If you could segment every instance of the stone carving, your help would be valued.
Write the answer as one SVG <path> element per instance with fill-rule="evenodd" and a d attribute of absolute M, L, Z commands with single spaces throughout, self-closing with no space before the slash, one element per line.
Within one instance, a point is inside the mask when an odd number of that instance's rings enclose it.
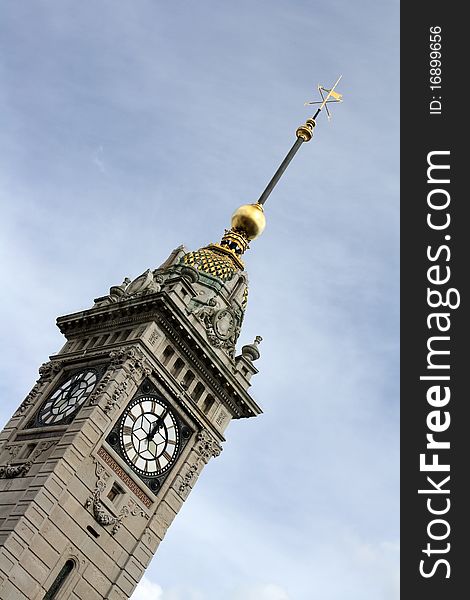
<path fill-rule="evenodd" d="M 146 294 L 158 293 L 161 289 L 165 278 L 159 270 L 153 270 L 147 269 L 145 272 L 132 281 L 126 277 L 121 285 L 111 287 L 108 295 L 101 298 L 97 299 L 98 305 L 103 305 L 115 303 Z"/>
<path fill-rule="evenodd" d="M 128 386 L 128 380 L 125 379 L 118 384 L 113 392 L 111 398 L 108 398 L 105 406 L 103 410 L 107 413 L 113 409 L 118 403 L 120 398 L 127 388 Z"/>
<path fill-rule="evenodd" d="M 189 494 L 190 491 L 199 472 L 203 467 L 209 461 L 211 457 L 216 457 L 220 455 L 222 448 L 209 432 L 208 430 L 204 429 L 199 432 L 197 436 L 197 442 L 195 448 L 196 453 L 198 455 L 194 463 L 188 466 L 184 475 L 182 475 L 177 489 L 181 497 L 185 500 Z"/>
<path fill-rule="evenodd" d="M 104 492 L 109 475 L 103 466 L 99 463 L 95 461 L 95 472 L 97 479 L 96 485 L 91 497 L 88 498 L 85 505 L 88 508 L 92 507 L 93 516 L 98 523 L 104 527 L 112 526 L 112 535 L 115 535 L 119 529 L 122 521 L 129 513 L 127 507 L 122 507 L 126 510 L 121 511 L 118 516 L 113 516 L 103 504 L 101 501 L 101 494 Z"/>
<path fill-rule="evenodd" d="M 22 477 L 26 475 L 38 457 L 55 444 L 57 443 L 57 440 L 40 442 L 33 451 L 28 459 L 23 463 L 15 465 L 11 465 L 9 461 L 5 466 L 0 466 L 0 478 L 11 479 L 11 478 Z M 22 446 L 18 444 L 17 446 L 7 447 L 6 448 L 9 452 L 12 459 L 18 454 L 19 450 Z"/>
<path fill-rule="evenodd" d="M 148 340 L 150 345 L 153 346 L 154 346 L 159 336 L 157 330 L 155 330 L 151 332 L 151 333 Z"/>
<path fill-rule="evenodd" d="M 112 536 L 116 534 L 120 527 L 123 519 L 129 515 L 129 509 L 125 505 L 117 517 L 110 514 L 107 508 L 105 508 L 100 499 L 101 490 L 98 489 L 93 492 L 93 496 L 87 499 L 86 507 L 88 508 L 92 505 L 93 516 L 98 523 L 104 527 L 113 525 L 111 530 Z"/>
<path fill-rule="evenodd" d="M 193 267 L 188 265 L 184 265 L 181 269 L 181 273 L 182 277 L 188 281 L 188 282 L 193 283 L 197 282 L 199 278 L 199 274 L 197 270 L 199 266 L 196 262 Z"/>
<path fill-rule="evenodd" d="M 185 493 L 187 489 L 191 484 L 198 470 L 198 466 L 199 465 L 195 464 L 190 466 L 188 470 L 184 476 L 182 481 L 179 486 L 179 492 L 183 494 Z"/>
<path fill-rule="evenodd" d="M 219 427 L 220 426 L 224 425 L 228 417 L 228 413 L 223 410 L 220 410 L 220 412 L 216 419 L 216 423 Z"/>
<path fill-rule="evenodd" d="M 4 450 L 8 452 L 10 456 L 9 462 L 10 462 L 15 459 L 17 455 L 22 447 L 22 445 L 18 444 L 16 445 L 9 445 L 5 446 Z"/>
<path fill-rule="evenodd" d="M 127 276 L 121 285 L 117 286 L 112 286 L 110 289 L 108 298 L 110 302 L 116 302 L 120 301 L 125 294 L 128 287 L 131 281 Z"/>
<path fill-rule="evenodd" d="M 106 451 L 102 446 L 98 451 L 98 455 L 113 471 L 148 509 L 152 505 L 152 501 L 143 491 L 127 474 Z"/>
<path fill-rule="evenodd" d="M 117 350 L 113 350 L 110 354 L 111 361 L 110 362 L 109 368 L 113 370 L 124 368 L 133 379 L 138 383 L 142 377 L 150 375 L 152 370 L 149 362 L 145 358 L 141 350 L 134 346 L 129 347 L 123 347 Z"/>
<path fill-rule="evenodd" d="M 214 313 L 216 307 L 218 307 L 218 304 L 215 298 L 210 297 L 205 304 L 203 304 L 197 308 L 194 308 L 192 312 L 202 321 L 205 322 L 206 320 L 211 318 Z M 202 291 L 198 294 L 205 294 Z"/>
<path fill-rule="evenodd" d="M 204 324 L 208 341 L 215 347 L 224 349 L 233 358 L 236 341 L 240 332 L 241 315 L 239 310 L 235 311 L 230 308 L 218 308 L 217 302 L 214 298 L 210 298 L 207 303 L 194 311 L 195 316 Z"/>
<path fill-rule="evenodd" d="M 253 344 L 249 344 L 242 347 L 242 356 L 246 358 L 247 360 L 252 361 L 259 359 L 260 353 L 258 346 L 262 340 L 262 336 L 256 336 Z"/>
<path fill-rule="evenodd" d="M 118 383 L 111 396 L 107 401 L 104 407 L 105 412 L 111 411 L 118 403 L 122 395 L 126 390 L 128 386 L 128 378 L 133 379 L 135 383 L 139 383 L 143 377 L 150 375 L 152 371 L 150 364 L 145 358 L 142 352 L 136 347 L 122 347 L 109 353 L 110 361 L 107 371 L 90 397 L 89 404 L 96 404 L 104 391 L 108 386 L 115 375 L 115 372 L 121 369 L 126 373 L 126 378 Z"/>
<path fill-rule="evenodd" d="M 50 361 L 42 364 L 39 368 L 39 374 L 40 376 L 31 390 L 15 413 L 16 415 L 20 415 L 24 413 L 35 400 L 40 393 L 43 387 L 61 370 L 63 365 L 62 361 Z"/>
<path fill-rule="evenodd" d="M 111 534 L 115 535 L 119 529 L 123 520 L 130 515 L 140 515 L 148 520 L 148 516 L 131 498 L 126 505 L 122 506 L 120 511 L 117 515 L 113 515 L 104 504 L 101 499 L 101 495 L 105 490 L 109 474 L 104 467 L 97 461 L 95 461 L 95 472 L 97 479 L 96 485 L 92 495 L 87 500 L 85 505 L 87 509 L 91 507 L 94 518 L 102 527 L 111 527 Z"/>
<path fill-rule="evenodd" d="M 207 463 L 211 457 L 216 457 L 220 455 L 222 448 L 218 443 L 206 429 L 202 429 L 198 434 L 197 438 L 198 442 L 196 445 L 195 449 L 199 454 L 202 460 Z"/>
<path fill-rule="evenodd" d="M 229 339 L 233 334 L 235 326 L 235 321 L 234 316 L 230 310 L 226 309 L 223 309 L 218 311 L 213 315 L 212 320 L 213 327 L 215 333 L 219 339 L 224 340 Z"/>
<path fill-rule="evenodd" d="M 88 405 L 95 405 L 103 392 L 107 387 L 113 375 L 113 369 L 108 369 L 99 382 L 95 389 L 90 396 L 88 400 Z"/>
<path fill-rule="evenodd" d="M 0 478 L 11 479 L 9 478 L 21 477 L 25 475 L 29 470 L 32 465 L 32 461 L 28 461 L 22 464 L 13 466 L 9 464 L 4 466 L 0 467 Z"/>

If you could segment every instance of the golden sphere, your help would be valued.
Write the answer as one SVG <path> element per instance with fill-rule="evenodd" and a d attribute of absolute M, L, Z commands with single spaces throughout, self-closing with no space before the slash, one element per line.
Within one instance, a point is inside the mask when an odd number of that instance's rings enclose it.
<path fill-rule="evenodd" d="M 242 230 L 245 234 L 248 240 L 253 240 L 259 236 L 264 230 L 266 223 L 262 205 L 256 203 L 243 205 L 236 210 L 232 216 L 231 224 L 232 228 Z"/>

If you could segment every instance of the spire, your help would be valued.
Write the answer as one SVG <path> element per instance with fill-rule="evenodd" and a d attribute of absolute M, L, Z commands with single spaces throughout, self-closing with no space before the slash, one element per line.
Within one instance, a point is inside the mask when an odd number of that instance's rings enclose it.
<path fill-rule="evenodd" d="M 266 222 L 264 214 L 264 205 L 269 196 L 302 144 L 311 140 L 318 115 L 325 108 L 328 118 L 332 118 L 327 104 L 335 102 L 342 102 L 342 95 L 335 91 L 342 76 L 340 76 L 331 89 L 318 85 L 318 91 L 322 100 L 304 103 L 308 105 L 320 104 L 315 114 L 296 129 L 296 140 L 256 203 L 242 205 L 233 213 L 231 221 L 231 228 L 226 231 L 219 244 L 211 244 L 194 252 L 190 252 L 183 257 L 183 262 L 209 274 L 224 280 L 230 279 L 235 272 L 245 268 L 241 256 L 249 247 L 249 242 L 259 237 L 265 228 Z"/>

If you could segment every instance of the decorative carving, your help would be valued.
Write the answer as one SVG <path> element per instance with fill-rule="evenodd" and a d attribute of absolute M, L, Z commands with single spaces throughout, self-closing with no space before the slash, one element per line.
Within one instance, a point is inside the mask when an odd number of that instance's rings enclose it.
<path fill-rule="evenodd" d="M 39 368 L 39 373 L 41 377 L 44 381 L 48 381 L 52 379 L 55 374 L 61 370 L 63 366 L 63 361 L 48 361 L 47 363 L 43 363 Z"/>
<path fill-rule="evenodd" d="M 105 305 L 120 302 L 142 295 L 157 293 L 161 290 L 162 285 L 165 279 L 164 275 L 157 269 L 152 271 L 148 268 L 145 272 L 132 281 L 126 277 L 121 285 L 111 287 L 108 295 L 101 298 L 97 299 L 98 305 Z"/>
<path fill-rule="evenodd" d="M 135 346 L 128 346 L 112 351 L 110 354 L 111 361 L 110 362 L 109 368 L 113 370 L 124 368 L 137 384 L 144 376 L 148 376 L 152 371 L 150 364 L 145 358 L 141 350 Z"/>
<path fill-rule="evenodd" d="M 184 475 L 182 475 L 177 489 L 181 497 L 185 500 L 198 475 L 199 472 L 205 464 L 209 461 L 211 457 L 216 457 L 220 455 L 222 448 L 209 432 L 208 430 L 204 429 L 199 432 L 197 436 L 197 443 L 195 447 L 196 452 L 198 455 L 194 463 L 188 466 Z"/>
<path fill-rule="evenodd" d="M 32 465 L 32 461 L 26 461 L 25 463 L 18 465 L 13 466 L 8 464 L 4 466 L 0 467 L 0 478 L 11 479 L 9 478 L 22 477 L 28 472 Z"/>
<path fill-rule="evenodd" d="M 110 302 L 117 302 L 122 299 L 125 294 L 128 287 L 131 281 L 127 276 L 121 285 L 117 286 L 111 286 L 108 298 Z"/>
<path fill-rule="evenodd" d="M 134 500 L 130 498 L 127 504 L 122 506 L 118 515 L 112 515 L 101 499 L 101 495 L 105 490 L 109 474 L 104 467 L 99 462 L 95 460 L 95 472 L 97 479 L 96 486 L 92 494 L 87 500 L 85 504 L 86 508 L 92 508 L 93 515 L 96 521 L 104 527 L 111 526 L 111 534 L 115 535 L 119 529 L 124 518 L 130 515 L 134 516 L 138 515 L 146 519 L 150 517 L 136 504 Z"/>
<path fill-rule="evenodd" d="M 41 391 L 45 384 L 52 380 L 53 377 L 61 370 L 63 365 L 62 361 L 50 361 L 42 364 L 39 368 L 39 374 L 40 376 L 31 390 L 15 413 L 16 415 L 20 415 L 24 413 L 34 401 Z"/>
<path fill-rule="evenodd" d="M 9 445 L 5 446 L 4 450 L 8 452 L 10 456 L 9 462 L 10 462 L 15 459 L 20 450 L 23 446 L 19 444 L 15 445 Z"/>
<path fill-rule="evenodd" d="M 198 464 L 194 464 L 190 466 L 188 470 L 184 476 L 182 481 L 180 484 L 179 488 L 179 492 L 183 494 L 191 484 L 198 470 Z"/>
<path fill-rule="evenodd" d="M 259 359 L 260 353 L 258 346 L 262 340 L 262 336 L 256 336 L 253 344 L 249 344 L 242 347 L 242 356 L 246 358 L 247 360 L 252 361 Z"/>
<path fill-rule="evenodd" d="M 181 268 L 181 276 L 189 282 L 192 283 L 198 282 L 199 276 L 197 269 L 199 268 L 199 263 L 194 263 L 194 265 L 192 266 L 186 265 Z"/>
<path fill-rule="evenodd" d="M 223 425 L 226 421 L 228 417 L 228 413 L 221 409 L 219 414 L 216 419 L 216 423 L 219 427 Z"/>
<path fill-rule="evenodd" d="M 126 374 L 126 378 L 117 385 L 112 394 L 108 399 L 104 408 L 105 412 L 109 412 L 118 404 L 119 400 L 128 387 L 128 378 L 132 378 L 137 385 L 143 377 L 149 376 L 152 371 L 150 364 L 145 358 L 142 352 L 136 347 L 123 347 L 112 351 L 109 355 L 111 359 L 107 371 L 92 395 L 89 401 L 90 404 L 95 404 L 114 376 L 115 371 L 122 369 Z"/>
<path fill-rule="evenodd" d="M 133 499 L 129 499 L 128 505 L 130 514 L 133 516 L 139 516 L 146 519 L 148 521 L 149 517 L 145 511 L 138 506 Z"/>
<path fill-rule="evenodd" d="M 214 298 L 210 298 L 206 304 L 193 312 L 201 320 L 205 327 L 208 341 L 215 347 L 224 349 L 233 358 L 235 345 L 240 331 L 239 323 L 240 323 L 241 310 L 236 312 L 229 308 L 223 308 L 217 309 L 218 305 Z"/>
<path fill-rule="evenodd" d="M 125 506 L 122 508 L 118 516 L 113 516 L 103 504 L 101 500 L 101 493 L 104 492 L 109 475 L 101 464 L 96 461 L 95 464 L 95 472 L 97 479 L 96 486 L 91 497 L 88 498 L 85 505 L 88 508 L 92 507 L 93 516 L 98 523 L 104 527 L 112 526 L 111 534 L 115 535 L 119 529 L 124 518 L 128 516 L 129 512 L 129 508 Z"/>
<path fill-rule="evenodd" d="M 118 384 L 113 392 L 111 398 L 108 398 L 104 409 L 106 413 L 110 412 L 118 403 L 120 398 L 127 388 L 128 386 L 128 381 L 129 380 L 125 379 Z"/>
<path fill-rule="evenodd" d="M 102 394 L 108 385 L 111 379 L 114 371 L 108 368 L 105 374 L 101 379 L 95 389 L 90 396 L 88 402 L 89 405 L 95 405 Z"/>
<path fill-rule="evenodd" d="M 148 340 L 150 345 L 154 346 L 159 336 L 157 330 L 153 330 L 150 335 Z"/>
<path fill-rule="evenodd" d="M 92 496 L 87 499 L 86 506 L 88 509 L 92 505 L 93 515 L 97 522 L 104 527 L 112 525 L 112 531 L 111 529 L 112 536 L 116 534 L 120 527 L 123 519 L 128 516 L 129 510 L 127 506 L 124 506 L 118 516 L 111 515 L 106 507 L 105 508 L 100 499 L 101 490 L 95 489 Z"/>
<path fill-rule="evenodd" d="M 0 478 L 8 479 L 25 476 L 27 474 L 37 458 L 47 450 L 57 443 L 57 440 L 40 442 L 31 454 L 27 461 L 23 463 L 15 465 L 11 465 L 10 462 L 6 465 L 0 467 Z M 21 445 L 8 447 L 7 448 L 12 458 L 17 455 Z"/>
<path fill-rule="evenodd" d="M 226 309 L 222 309 L 213 314 L 212 319 L 212 323 L 214 331 L 218 338 L 222 340 L 228 340 L 233 334 L 235 327 L 235 321 L 234 316 L 230 310 Z"/>
<path fill-rule="evenodd" d="M 195 448 L 200 455 L 201 459 L 206 463 L 208 462 L 211 457 L 216 457 L 220 455 L 222 448 L 218 443 L 206 429 L 202 429 L 198 434 L 197 438 L 198 442 Z"/>
<path fill-rule="evenodd" d="M 116 462 L 102 446 L 98 451 L 98 455 L 113 471 L 148 509 L 151 506 L 152 502 L 148 496 L 144 492 L 127 474 Z"/>

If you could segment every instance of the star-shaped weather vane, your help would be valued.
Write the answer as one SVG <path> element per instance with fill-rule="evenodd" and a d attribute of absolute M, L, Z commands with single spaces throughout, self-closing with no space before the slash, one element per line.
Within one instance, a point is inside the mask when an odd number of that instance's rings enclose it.
<path fill-rule="evenodd" d="M 321 105 L 317 110 L 317 112 L 313 118 L 315 118 L 322 109 L 325 108 L 329 121 L 332 116 L 328 108 L 327 103 L 342 102 L 342 95 L 335 91 L 335 89 L 342 77 L 341 74 L 331 89 L 327 89 L 321 85 L 318 85 L 318 91 L 321 97 L 321 101 L 313 101 L 304 103 L 305 106 L 310 105 L 320 104 Z M 328 94 L 325 97 L 324 94 Z"/>
<path fill-rule="evenodd" d="M 325 108 L 328 118 L 331 119 L 331 114 L 327 104 L 342 102 L 343 96 L 335 90 L 342 77 L 341 75 L 330 89 L 320 85 L 317 87 L 322 99 L 318 101 L 306 102 L 305 105 L 319 105 L 314 115 L 307 119 L 305 123 L 297 128 L 296 133 L 297 139 L 289 152 L 286 156 L 264 191 L 257 202 L 262 207 L 277 183 L 303 142 L 309 142 L 313 136 L 313 131 L 316 124 L 316 119 L 320 112 Z"/>

